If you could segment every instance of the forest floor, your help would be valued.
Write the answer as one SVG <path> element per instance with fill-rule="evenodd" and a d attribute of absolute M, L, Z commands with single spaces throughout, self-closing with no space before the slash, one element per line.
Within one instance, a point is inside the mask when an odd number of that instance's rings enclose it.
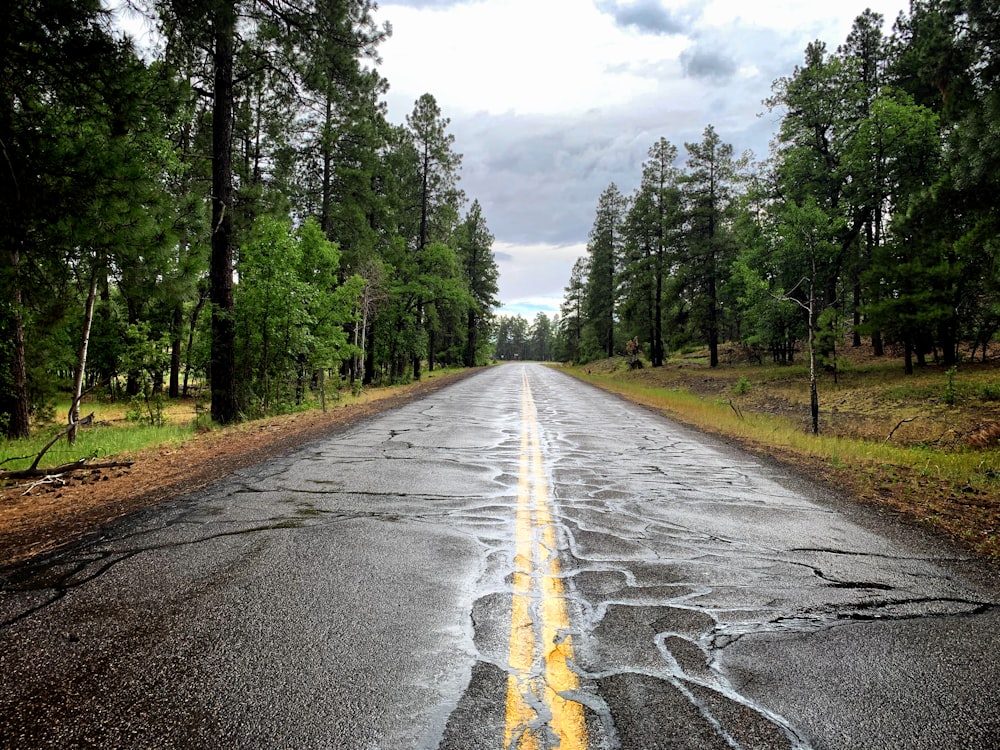
<path fill-rule="evenodd" d="M 630 370 L 623 357 L 565 369 L 581 379 L 662 412 L 668 416 L 790 466 L 861 501 L 892 511 L 905 520 L 947 535 L 978 555 L 1000 559 L 1000 351 L 991 352 L 988 363 L 963 363 L 953 370 L 932 363 L 905 376 L 901 358 L 870 356 L 864 348 L 842 352 L 836 379 L 831 371 L 819 373 L 820 435 L 812 435 L 808 367 L 802 359 L 788 366 L 736 361 L 732 352 L 723 351 L 719 368 L 709 368 L 706 350 L 671 358 L 664 367 Z"/>
<path fill-rule="evenodd" d="M 200 433 L 179 444 L 146 449 L 127 457 L 133 462 L 131 467 L 76 472 L 45 483 L 23 480 L 0 487 L 0 570 L 34 556 L 54 551 L 128 513 L 195 490 L 230 473 L 281 454 L 377 414 L 422 397 L 475 372 L 467 369 L 453 374 L 425 374 L 425 380 L 407 385 L 373 389 L 363 401 L 339 405 L 324 412 L 320 409 L 273 417 Z"/>

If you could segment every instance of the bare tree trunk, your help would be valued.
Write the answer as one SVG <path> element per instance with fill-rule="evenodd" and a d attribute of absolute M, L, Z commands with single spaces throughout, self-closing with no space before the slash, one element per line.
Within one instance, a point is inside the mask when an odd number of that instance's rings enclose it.
<path fill-rule="evenodd" d="M 808 341 L 810 376 L 810 405 L 813 434 L 819 434 L 819 410 L 816 365 L 815 336 L 816 323 L 815 308 L 815 293 L 813 281 L 810 279 L 809 290 L 808 317 L 809 321 L 808 330 Z M 813 265 L 815 279 L 815 261 Z"/>
<path fill-rule="evenodd" d="M 475 310 L 471 306 L 467 313 L 467 334 L 464 359 L 465 367 L 471 367 L 475 366 L 477 345 L 477 331 L 476 329 L 477 323 Z"/>
<path fill-rule="evenodd" d="M 97 270 L 92 273 L 86 305 L 74 383 L 73 397 L 68 416 L 69 429 L 67 433 L 67 438 L 70 445 L 76 444 L 77 425 L 80 420 L 79 408 L 83 393 L 84 380 L 97 291 Z"/>
<path fill-rule="evenodd" d="M 358 349 L 358 353 L 355 356 L 356 360 L 356 368 L 355 377 L 362 385 L 365 381 L 366 368 L 365 355 L 366 350 L 367 320 L 369 303 L 367 288 L 362 296 L 361 317 L 360 325 L 355 326 L 355 345 Z"/>
<path fill-rule="evenodd" d="M 652 367 L 661 367 L 665 362 L 662 324 L 663 312 L 662 308 L 663 282 L 663 251 L 658 249 L 655 265 L 654 329 L 651 353 Z"/>
<path fill-rule="evenodd" d="M 373 383 L 375 372 L 375 343 L 376 345 L 375 330 L 376 322 L 377 318 L 373 318 L 371 325 L 371 331 L 365 330 L 364 360 L 363 371 L 362 384 L 367 385 Z"/>

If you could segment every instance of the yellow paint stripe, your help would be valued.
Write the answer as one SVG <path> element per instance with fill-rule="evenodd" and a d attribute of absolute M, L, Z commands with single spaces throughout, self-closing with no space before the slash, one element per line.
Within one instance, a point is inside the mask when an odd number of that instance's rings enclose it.
<path fill-rule="evenodd" d="M 572 639 L 567 633 L 569 621 L 559 563 L 556 532 L 549 505 L 548 485 L 543 463 L 536 409 L 526 373 L 522 380 L 521 431 L 517 510 L 515 525 L 515 554 L 510 644 L 510 664 L 512 671 L 508 679 L 504 750 L 542 750 L 540 743 L 545 734 L 535 707 L 544 701 L 551 716 L 548 722 L 561 750 L 587 750 L 587 737 L 582 705 L 564 697 L 565 692 L 579 689 L 579 679 L 568 663 L 573 659 Z M 541 623 L 533 622 L 531 604 L 535 600 Z"/>

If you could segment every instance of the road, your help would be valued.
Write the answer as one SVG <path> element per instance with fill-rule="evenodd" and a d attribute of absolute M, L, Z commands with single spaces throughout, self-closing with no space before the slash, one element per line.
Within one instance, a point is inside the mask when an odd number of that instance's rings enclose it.
<path fill-rule="evenodd" d="M 767 464 L 536 364 L 492 368 L 428 397 L 216 483 L 204 491 L 129 517 L 84 544 L 16 571 L 0 584 L 0 747 L 431 749 L 883 748 L 976 750 L 1000 747 L 999 589 L 987 568 L 912 528 L 817 489 Z"/>

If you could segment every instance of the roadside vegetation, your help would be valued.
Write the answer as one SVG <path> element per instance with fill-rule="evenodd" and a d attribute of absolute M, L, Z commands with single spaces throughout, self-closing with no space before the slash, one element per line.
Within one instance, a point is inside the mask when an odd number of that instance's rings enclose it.
<path fill-rule="evenodd" d="M 897 360 L 851 353 L 841 358 L 838 373 L 825 372 L 819 377 L 820 434 L 812 434 L 808 364 L 803 362 L 780 366 L 734 361 L 712 369 L 707 348 L 671 356 L 663 367 L 632 369 L 627 358 L 619 357 L 564 368 L 570 375 L 661 412 L 675 420 L 734 441 L 756 453 L 778 459 L 861 500 L 891 508 L 912 520 L 949 534 L 982 555 L 1000 558 L 1000 370 L 989 364 L 967 363 L 954 367 L 928 365 L 907 376 Z"/>
<path fill-rule="evenodd" d="M 115 400 L 107 397 L 89 396 L 80 411 L 93 415 L 92 421 L 78 431 L 76 442 L 72 445 L 63 437 L 45 451 L 46 447 L 66 426 L 59 423 L 59 415 L 66 414 L 71 404 L 68 398 L 50 403 L 46 411 L 49 417 L 35 425 L 30 438 L 0 441 L 0 486 L 5 472 L 28 469 L 44 449 L 40 468 L 64 465 L 86 459 L 87 463 L 80 468 L 86 471 L 90 465 L 108 460 L 127 462 L 145 449 L 179 447 L 201 433 L 223 431 L 223 427 L 213 422 L 204 400 L 197 397 L 168 398 L 160 396 L 151 399 Z M 230 427 L 231 431 L 252 430 L 281 421 L 281 416 L 331 410 L 342 406 L 369 404 L 405 392 L 413 384 L 402 384 L 363 388 L 357 383 L 354 387 L 327 388 L 324 399 L 317 392 L 297 406 L 289 406 L 281 412 Z M 423 376 L 427 379 L 435 379 L 462 372 L 464 368 L 437 368 Z"/>
<path fill-rule="evenodd" d="M 0 138 L 4 156 L 0 187 L 0 434 L 9 439 L 31 437 L 57 394 L 116 388 L 127 402 L 146 395 L 189 396 L 192 383 L 212 383 L 203 399 L 213 421 L 222 425 L 279 414 L 303 405 L 305 391 L 341 378 L 366 385 L 420 381 L 424 367 L 484 364 L 488 356 L 498 272 L 486 217 L 479 202 L 460 188 L 461 161 L 448 120 L 431 93 L 420 95 L 403 124 L 389 122 L 385 102 L 388 84 L 374 67 L 390 24 L 376 20 L 372 2 L 186 2 L 116 3 L 150 38 L 139 50 L 100 0 L 43 0 L 3 4 L 0 14 Z M 58 413 L 71 429 L 80 415 L 68 407 Z"/>

